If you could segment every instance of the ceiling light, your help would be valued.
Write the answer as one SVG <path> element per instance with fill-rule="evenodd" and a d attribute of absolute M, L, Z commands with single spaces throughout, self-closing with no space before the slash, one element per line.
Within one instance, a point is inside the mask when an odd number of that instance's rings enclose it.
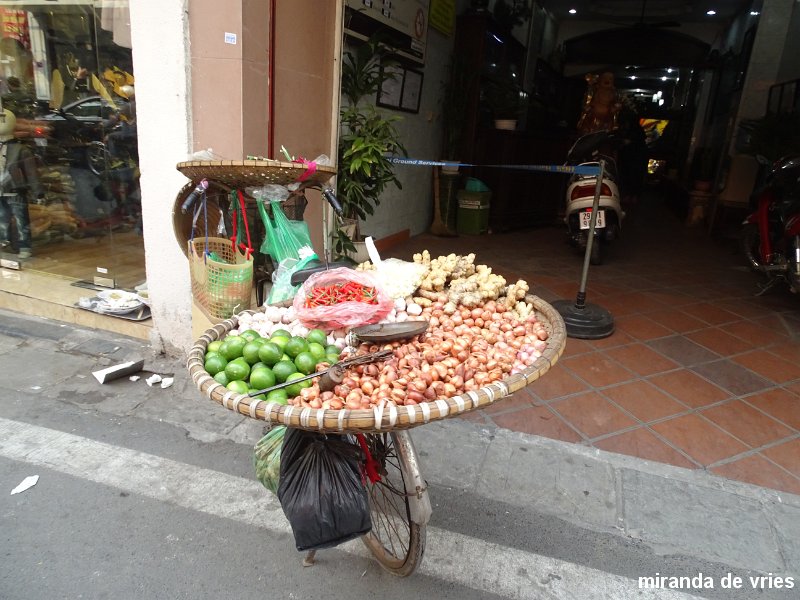
<path fill-rule="evenodd" d="M 630 78 L 631 80 L 635 80 L 636 79 L 636 75 L 631 75 Z"/>
<path fill-rule="evenodd" d="M 750 11 L 750 15 L 753 16 L 758 16 L 760 14 L 759 11 Z"/>
<path fill-rule="evenodd" d="M 710 16 L 716 15 L 716 11 L 712 9 L 707 11 L 706 14 Z"/>
<path fill-rule="evenodd" d="M 568 12 L 573 15 L 577 13 L 577 10 L 574 8 L 570 8 Z"/>
<path fill-rule="evenodd" d="M 662 81 L 666 81 L 669 79 L 665 76 L 662 76 L 661 79 Z"/>
<path fill-rule="evenodd" d="M 662 106 L 664 104 L 664 100 L 663 99 L 659 99 L 658 104 L 660 106 Z"/>
<path fill-rule="evenodd" d="M 668 68 L 667 71 L 667 73 L 672 73 L 673 71 L 673 69 L 672 68 Z"/>

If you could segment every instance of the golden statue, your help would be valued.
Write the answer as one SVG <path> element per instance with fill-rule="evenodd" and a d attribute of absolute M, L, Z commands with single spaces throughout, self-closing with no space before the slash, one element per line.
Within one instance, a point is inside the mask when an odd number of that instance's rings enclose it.
<path fill-rule="evenodd" d="M 601 130 L 610 130 L 616 127 L 617 114 L 621 106 L 621 102 L 615 87 L 614 76 L 611 72 L 605 72 L 599 75 L 593 74 L 587 74 L 585 78 L 587 82 L 587 89 L 584 99 L 584 107 L 577 126 L 579 132 L 585 134 Z"/>

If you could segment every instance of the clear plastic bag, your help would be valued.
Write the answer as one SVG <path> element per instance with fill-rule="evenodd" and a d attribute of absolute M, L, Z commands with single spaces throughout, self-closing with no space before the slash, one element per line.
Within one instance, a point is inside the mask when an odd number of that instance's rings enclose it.
<path fill-rule="evenodd" d="M 414 293 L 421 283 L 428 270 L 426 266 L 418 263 L 405 261 L 393 258 L 389 258 L 380 261 L 376 268 L 375 272 L 379 281 L 387 292 L 393 298 L 404 298 Z"/>
<path fill-rule="evenodd" d="M 293 303 L 297 317 L 306 328 L 320 328 L 328 331 L 336 329 L 354 327 L 378 322 L 387 316 L 394 306 L 393 300 L 384 290 L 373 273 L 357 271 L 347 268 L 337 268 L 313 274 L 298 290 Z M 336 285 L 342 285 L 352 282 L 375 289 L 374 299 L 375 303 L 356 301 L 347 301 L 325 306 L 305 306 L 314 289 Z"/>

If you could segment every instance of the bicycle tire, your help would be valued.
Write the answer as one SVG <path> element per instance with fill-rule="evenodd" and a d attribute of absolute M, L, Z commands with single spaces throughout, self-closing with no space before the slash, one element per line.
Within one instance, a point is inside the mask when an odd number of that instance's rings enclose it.
<path fill-rule="evenodd" d="M 382 567 L 391 574 L 402 577 L 411 575 L 421 562 L 425 547 L 426 525 L 412 522 L 411 502 L 418 502 L 417 490 L 409 489 L 413 470 L 418 469 L 416 457 L 412 460 L 398 449 L 403 436 L 409 436 L 407 430 L 380 434 L 366 434 L 365 438 L 371 454 L 378 461 L 381 481 L 374 483 L 366 482 L 372 519 L 372 531 L 361 539 Z M 413 453 L 413 446 L 405 445 Z"/>

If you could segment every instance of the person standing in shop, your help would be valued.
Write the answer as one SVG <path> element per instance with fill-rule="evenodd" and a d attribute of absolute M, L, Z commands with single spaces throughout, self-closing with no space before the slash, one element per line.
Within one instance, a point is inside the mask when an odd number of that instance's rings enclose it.
<path fill-rule="evenodd" d="M 17 119 L 11 111 L 4 109 L 0 114 L 0 246 L 4 250 L 11 247 L 11 219 L 15 221 L 18 240 L 18 257 L 22 259 L 32 257 L 32 240 L 28 207 L 28 193 L 39 199 L 43 195 L 38 178 L 35 159 L 29 148 L 13 137 Z"/>

